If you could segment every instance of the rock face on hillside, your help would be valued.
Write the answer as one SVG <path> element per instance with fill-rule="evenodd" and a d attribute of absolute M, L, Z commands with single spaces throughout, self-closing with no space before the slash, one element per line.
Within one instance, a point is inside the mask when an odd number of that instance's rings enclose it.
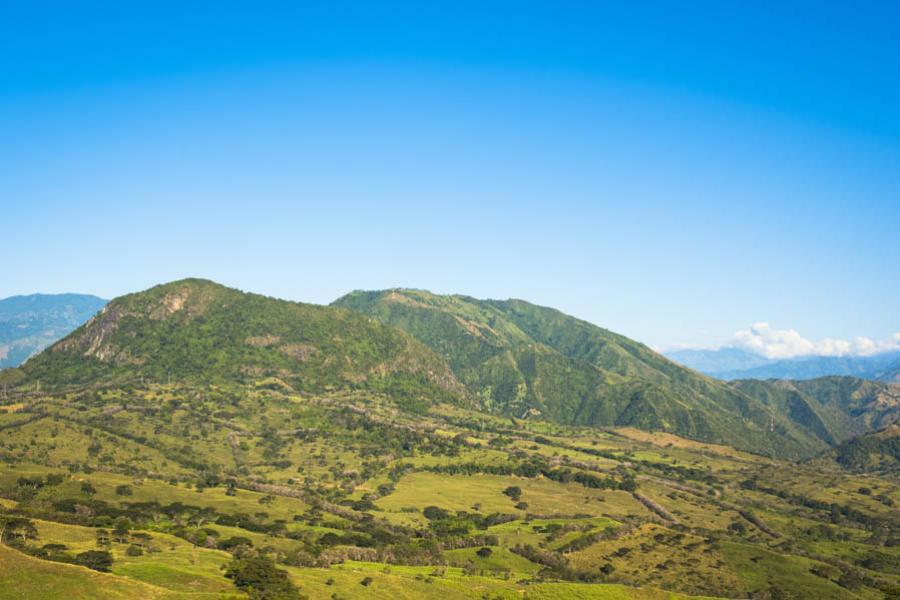
<path fill-rule="evenodd" d="M 745 393 L 672 362 L 638 342 L 551 309 L 516 300 L 479 300 L 462 296 L 441 296 L 418 290 L 396 289 L 372 292 L 354 292 L 337 300 L 333 305 L 349 308 L 406 331 L 441 355 L 483 408 L 521 418 L 533 413 L 558 422 L 591 425 L 625 425 L 673 432 L 696 439 L 721 442 L 757 452 L 801 457 L 826 448 L 827 441 Z"/>
<path fill-rule="evenodd" d="M 448 367 L 433 352 L 403 332 L 343 309 L 290 302 L 246 293 L 203 280 L 191 279 L 166 284 L 113 300 L 90 321 L 29 362 L 23 370 L 29 378 L 53 385 L 140 380 L 256 381 L 272 376 L 301 391 L 322 391 L 335 388 L 358 388 L 380 390 L 396 394 L 462 401 L 465 391 Z"/>

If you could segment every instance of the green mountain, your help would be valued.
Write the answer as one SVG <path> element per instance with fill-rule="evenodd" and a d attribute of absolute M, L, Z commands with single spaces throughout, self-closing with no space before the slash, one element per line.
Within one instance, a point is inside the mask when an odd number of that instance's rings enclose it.
<path fill-rule="evenodd" d="M 900 421 L 878 431 L 866 434 L 846 441 L 837 447 L 834 454 L 837 462 L 847 469 L 855 471 L 879 471 L 900 473 Z"/>
<path fill-rule="evenodd" d="M 760 453 L 787 456 L 805 456 L 825 448 L 825 440 L 801 424 L 734 388 L 674 363 L 640 343 L 554 310 L 519 300 L 497 301 L 458 296 L 441 296 L 418 290 L 395 289 L 386 291 L 354 292 L 335 301 L 333 305 L 349 308 L 406 331 L 445 358 L 455 374 L 484 409 L 517 417 L 540 416 L 560 423 L 601 426 L 632 426 L 644 429 L 668 431 L 701 440 L 719 442 Z"/>
<path fill-rule="evenodd" d="M 789 416 L 793 421 L 810 430 L 828 443 L 834 445 L 861 434 L 882 428 L 900 419 L 900 386 L 850 377 L 829 376 L 816 379 L 799 381 L 767 380 L 740 380 L 730 383 L 732 387 L 756 398 L 775 410 Z"/>
<path fill-rule="evenodd" d="M 347 310 L 279 300 L 234 290 L 206 280 L 188 279 L 159 286 L 112 300 L 98 315 L 22 367 L 28 380 L 51 386 L 102 382 L 107 384 L 139 381 L 213 382 L 218 381 L 257 382 L 272 378 L 298 391 L 315 392 L 341 388 L 359 388 L 385 391 L 405 400 L 419 398 L 460 400 L 464 391 L 450 371 L 435 354 L 404 333 Z"/>
<path fill-rule="evenodd" d="M 896 438 L 889 430 L 830 447 L 847 427 L 868 428 L 889 417 L 892 390 L 841 378 L 803 383 L 786 390 L 782 381 L 727 385 L 671 363 L 637 343 L 553 310 L 516 301 L 493 302 L 404 291 L 352 295 L 339 302 L 371 313 L 274 300 L 199 280 L 184 280 L 116 299 L 88 323 L 20 367 L 0 372 L 0 598 L 414 598 L 623 598 L 645 600 L 703 597 L 859 599 L 895 597 L 900 585 L 896 548 L 900 548 L 900 487 L 895 476 Z M 814 461 L 785 461 L 671 435 L 677 428 L 700 440 L 725 441 L 766 454 L 795 457 L 818 453 Z M 621 424 L 667 432 L 583 426 Z"/>
<path fill-rule="evenodd" d="M 81 325 L 103 307 L 106 301 L 95 296 L 78 294 L 34 294 L 23 296 L 14 296 L 0 300 L 0 369 L 17 366 Z"/>

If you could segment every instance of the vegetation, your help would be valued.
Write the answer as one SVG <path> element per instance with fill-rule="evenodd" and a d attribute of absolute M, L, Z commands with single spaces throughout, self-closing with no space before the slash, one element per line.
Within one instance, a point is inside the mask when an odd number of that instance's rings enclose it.
<path fill-rule="evenodd" d="M 102 315 L 17 371 L 26 378 L 13 386 L 0 414 L 0 598 L 512 598 L 874 598 L 895 597 L 900 581 L 900 481 L 887 464 L 889 429 L 875 443 L 860 437 L 856 450 L 845 444 L 808 462 L 794 462 L 663 432 L 614 425 L 586 427 L 533 412 L 526 417 L 472 402 L 480 393 L 459 365 L 446 369 L 438 355 L 410 337 L 347 310 L 280 303 L 191 280 L 112 302 Z M 601 359 L 588 330 L 581 349 L 573 332 L 555 338 L 519 306 L 503 308 L 521 315 L 489 324 L 499 332 L 514 322 L 533 339 L 578 353 L 582 362 Z M 278 348 L 285 343 L 314 345 L 323 355 L 287 364 Z M 617 377 L 655 378 L 635 363 L 623 364 Z M 121 311 L 110 329 L 109 311 Z M 280 317 L 252 315 L 271 309 Z M 194 350 L 215 355 L 187 358 Z"/>
<path fill-rule="evenodd" d="M 237 588 L 247 592 L 251 600 L 298 600 L 302 598 L 297 589 L 291 582 L 286 571 L 276 568 L 274 561 L 266 556 L 253 556 L 245 558 L 235 558 L 229 566 L 225 574 L 226 577 L 233 580 Z"/>
<path fill-rule="evenodd" d="M 605 426 L 632 426 L 640 429 L 666 431 L 701 440 L 723 443 L 749 451 L 785 458 L 807 458 L 842 440 L 900 416 L 900 391 L 891 386 L 847 378 L 827 378 L 823 381 L 795 383 L 806 391 L 784 399 L 786 391 L 776 382 L 739 382 L 728 385 L 677 365 L 643 345 L 550 308 L 537 306 L 520 300 L 497 301 L 458 296 L 441 296 L 418 290 L 396 289 L 376 292 L 354 292 L 336 301 L 333 305 L 350 308 L 408 332 L 443 357 L 483 409 L 519 418 L 541 417 L 565 424 Z M 889 402 L 873 403 L 873 410 L 864 409 L 863 387 L 869 396 L 888 392 Z"/>

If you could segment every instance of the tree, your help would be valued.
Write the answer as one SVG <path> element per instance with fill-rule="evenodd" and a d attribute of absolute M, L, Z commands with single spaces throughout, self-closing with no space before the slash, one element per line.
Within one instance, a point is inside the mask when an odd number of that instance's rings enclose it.
<path fill-rule="evenodd" d="M 492 549 L 488 547 L 482 547 L 477 550 L 476 553 L 479 557 L 483 558 L 487 558 L 492 555 Z"/>
<path fill-rule="evenodd" d="M 304 598 L 290 581 L 286 571 L 277 568 L 272 560 L 263 556 L 255 556 L 246 558 L 234 559 L 229 565 L 225 575 L 228 579 L 232 579 L 237 588 L 248 593 L 249 597 L 253 600 L 299 600 Z"/>
<path fill-rule="evenodd" d="M 446 510 L 436 506 L 428 506 L 423 509 L 423 515 L 429 520 L 440 520 L 448 518 L 449 514 Z"/>
<path fill-rule="evenodd" d="M 130 485 L 120 485 L 115 488 L 116 495 L 123 496 L 133 496 L 133 491 Z"/>
<path fill-rule="evenodd" d="M 521 488 L 517 486 L 510 486 L 503 490 L 503 494 L 511 498 L 512 500 L 517 501 L 521 498 L 522 492 Z"/>
<path fill-rule="evenodd" d="M 0 544 L 4 539 L 4 535 L 11 539 L 19 538 L 23 542 L 28 539 L 36 539 L 38 531 L 31 520 L 19 517 L 4 517 L 0 516 Z"/>
<path fill-rule="evenodd" d="M 115 521 L 115 526 L 112 533 L 112 540 L 121 543 L 127 543 L 129 540 L 129 531 L 131 524 L 127 518 L 120 518 Z"/>
<path fill-rule="evenodd" d="M 113 558 L 109 551 L 90 550 L 76 555 L 75 560 L 77 564 L 81 565 L 94 570 L 104 572 L 109 572 L 113 563 Z"/>
<path fill-rule="evenodd" d="M 101 528 L 96 530 L 96 542 L 98 547 L 107 547 L 111 544 L 111 540 L 108 529 Z"/>

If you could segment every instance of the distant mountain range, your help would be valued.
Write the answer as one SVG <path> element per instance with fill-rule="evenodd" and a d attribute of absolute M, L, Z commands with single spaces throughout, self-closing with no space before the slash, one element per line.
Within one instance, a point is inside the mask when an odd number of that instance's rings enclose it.
<path fill-rule="evenodd" d="M 847 376 L 886 382 L 900 382 L 900 352 L 890 352 L 869 356 L 847 357 L 821 356 L 810 356 L 787 359 L 770 359 L 742 349 L 733 347 L 725 347 L 717 350 L 678 350 L 665 353 L 668 358 L 683 365 L 721 380 L 752 379 L 779 379 L 804 380 L 836 375 Z"/>
<path fill-rule="evenodd" d="M 15 367 L 84 323 L 105 305 L 106 301 L 95 296 L 78 294 L 31 294 L 33 295 L 15 296 L 0 300 L 0 368 Z"/>

